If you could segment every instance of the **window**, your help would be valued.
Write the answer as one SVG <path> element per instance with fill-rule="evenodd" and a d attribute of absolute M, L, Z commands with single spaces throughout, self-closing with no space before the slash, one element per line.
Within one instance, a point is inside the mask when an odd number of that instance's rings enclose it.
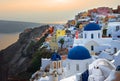
<path fill-rule="evenodd" d="M 59 62 L 57 62 L 57 70 L 59 67 Z"/>
<path fill-rule="evenodd" d="M 70 70 L 70 64 L 68 62 L 68 70 Z"/>
<path fill-rule="evenodd" d="M 54 63 L 54 69 L 58 68 L 57 67 L 57 65 L 55 61 Z"/>
<path fill-rule="evenodd" d="M 116 36 L 119 38 L 120 38 L 120 36 Z"/>
<path fill-rule="evenodd" d="M 60 32 L 57 33 L 60 34 Z"/>
<path fill-rule="evenodd" d="M 87 35 L 85 33 L 85 38 L 87 38 Z"/>
<path fill-rule="evenodd" d="M 98 33 L 98 38 L 100 38 L 100 33 Z"/>
<path fill-rule="evenodd" d="M 79 64 L 76 64 L 76 71 L 79 71 Z"/>
<path fill-rule="evenodd" d="M 61 63 L 59 62 L 58 64 L 58 68 L 60 68 L 61 67 Z"/>
<path fill-rule="evenodd" d="M 94 46 L 91 46 L 91 50 L 93 51 L 94 50 Z"/>
<path fill-rule="evenodd" d="M 114 53 L 118 52 L 117 51 L 117 48 L 114 48 Z"/>
<path fill-rule="evenodd" d="M 111 34 L 109 34 L 109 37 L 111 37 Z"/>
<path fill-rule="evenodd" d="M 119 29 L 119 26 L 116 26 L 116 31 L 120 30 Z"/>
<path fill-rule="evenodd" d="M 92 33 L 91 36 L 92 40 L 94 37 L 94 35 Z"/>
<path fill-rule="evenodd" d="M 89 64 L 87 62 L 86 66 L 87 70 L 89 68 Z"/>

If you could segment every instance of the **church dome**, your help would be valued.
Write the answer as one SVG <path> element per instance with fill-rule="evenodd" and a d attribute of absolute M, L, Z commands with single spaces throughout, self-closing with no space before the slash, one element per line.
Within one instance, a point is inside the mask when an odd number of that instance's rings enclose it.
<path fill-rule="evenodd" d="M 98 24 L 94 23 L 90 23 L 88 24 L 84 27 L 84 31 L 92 31 L 97 30 L 101 30 L 100 26 Z"/>
<path fill-rule="evenodd" d="M 56 61 L 61 60 L 61 56 L 57 53 L 54 53 L 51 58 L 51 61 Z"/>
<path fill-rule="evenodd" d="M 89 51 L 84 47 L 82 46 L 77 46 L 73 48 L 69 51 L 68 55 L 68 59 L 75 60 L 83 60 L 91 58 Z"/>

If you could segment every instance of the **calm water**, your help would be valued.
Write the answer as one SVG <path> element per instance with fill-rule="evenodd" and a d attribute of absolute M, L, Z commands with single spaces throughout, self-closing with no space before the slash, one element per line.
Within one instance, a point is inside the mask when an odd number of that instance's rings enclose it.
<path fill-rule="evenodd" d="M 15 42 L 16 42 L 19 36 L 19 33 L 16 33 L 12 34 L 0 34 L 0 50 L 4 49 Z"/>

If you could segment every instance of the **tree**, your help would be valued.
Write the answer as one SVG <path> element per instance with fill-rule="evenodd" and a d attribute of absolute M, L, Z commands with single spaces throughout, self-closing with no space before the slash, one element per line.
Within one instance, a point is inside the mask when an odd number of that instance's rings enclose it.
<path fill-rule="evenodd" d="M 61 45 L 61 50 L 63 48 L 64 40 L 64 38 L 61 38 L 59 41 L 59 42 Z"/>
<path fill-rule="evenodd" d="M 79 28 L 79 25 L 82 24 L 78 22 L 75 27 L 78 28 Z"/>

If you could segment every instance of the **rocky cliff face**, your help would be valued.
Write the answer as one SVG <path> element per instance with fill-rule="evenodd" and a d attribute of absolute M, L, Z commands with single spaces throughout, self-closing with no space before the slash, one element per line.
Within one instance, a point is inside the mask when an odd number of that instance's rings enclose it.
<path fill-rule="evenodd" d="M 2 66 L 6 66 L 6 64 L 9 69 L 8 70 L 8 74 L 11 76 L 17 76 L 21 73 L 22 73 L 26 72 L 29 67 L 30 65 L 31 67 L 31 61 L 33 57 L 33 55 L 40 46 L 41 43 L 45 41 L 42 39 L 41 41 L 41 39 L 36 41 L 35 39 L 38 38 L 40 38 L 43 32 L 47 30 L 45 29 L 48 29 L 49 26 L 47 25 L 46 25 L 32 29 L 27 29 L 19 35 L 19 37 L 18 41 L 13 44 L 7 48 L 1 51 L 0 50 L 0 55 L 4 56 L 4 64 L 2 63 L 1 62 Z M 47 37 L 46 36 L 45 37 L 46 33 L 43 38 Z"/>

